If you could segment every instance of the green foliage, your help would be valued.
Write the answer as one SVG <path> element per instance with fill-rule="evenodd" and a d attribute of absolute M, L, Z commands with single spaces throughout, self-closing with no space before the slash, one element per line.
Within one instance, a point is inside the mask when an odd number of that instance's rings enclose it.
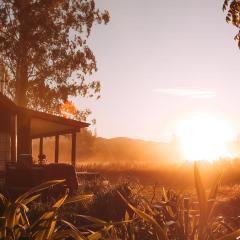
<path fill-rule="evenodd" d="M 166 229 L 166 227 L 164 230 L 152 216 L 138 209 L 132 205 L 119 193 L 119 194 L 124 201 L 134 212 L 134 213 L 145 221 L 151 224 L 154 228 L 157 238 L 165 240 L 168 240 Z"/>
<path fill-rule="evenodd" d="M 22 106 L 28 106 L 33 108 L 55 113 L 59 113 L 59 105 L 67 100 L 68 96 L 76 96 L 76 95 L 93 97 L 95 95 L 99 98 L 100 85 L 100 81 L 86 81 L 85 76 L 90 74 L 97 69 L 95 56 L 87 44 L 87 39 L 91 32 L 92 27 L 96 23 L 100 24 L 109 22 L 109 15 L 107 11 L 101 12 L 96 8 L 94 0 L 64 0 L 60 1 L 50 0 L 1 0 L 0 5 L 0 60 L 6 67 L 9 78 L 9 84 L 8 89 L 11 95 L 15 97 L 17 103 Z"/>
<path fill-rule="evenodd" d="M 223 7 L 223 11 L 227 11 L 226 20 L 229 23 L 231 23 L 239 30 L 234 39 L 237 41 L 239 47 L 240 49 L 240 2 L 237 0 L 224 0 Z"/>
<path fill-rule="evenodd" d="M 77 136 L 78 147 L 77 150 L 77 155 L 81 157 L 83 159 L 85 159 L 93 155 L 94 154 L 96 138 L 96 134 L 95 136 L 90 130 L 86 129 L 82 129 L 80 133 Z"/>
<path fill-rule="evenodd" d="M 4 209 L 2 217 L 0 219 L 1 226 L 0 231 L 0 238 L 3 239 L 16 240 L 24 238 L 24 239 L 47 240 L 55 240 L 67 239 L 70 237 L 74 239 L 84 240 L 85 239 L 98 239 L 91 237 L 92 233 L 87 232 L 88 236 L 80 231 L 73 225 L 67 221 L 63 219 L 59 218 L 59 213 L 60 209 L 63 205 L 76 203 L 77 202 L 86 201 L 92 199 L 92 195 L 84 195 L 68 196 L 68 191 L 66 190 L 62 197 L 60 197 L 57 201 L 53 203 L 51 207 L 40 216 L 35 222 L 31 223 L 28 218 L 27 214 L 29 210 L 28 205 L 37 199 L 41 196 L 41 192 L 56 185 L 64 183 L 64 180 L 58 180 L 46 182 L 30 190 L 26 193 L 17 198 L 14 202 L 11 202 L 2 195 L 0 195 L 1 203 Z"/>
<path fill-rule="evenodd" d="M 196 233 L 200 240 L 201 239 L 207 239 L 211 236 L 212 232 L 208 230 L 211 229 L 212 220 L 211 217 L 215 205 L 213 204 L 215 203 L 219 185 L 221 177 L 219 176 L 218 178 L 212 187 L 209 194 L 208 198 L 207 198 L 205 190 L 203 186 L 202 180 L 196 162 L 194 166 L 194 171 L 195 183 L 197 194 L 199 205 L 199 214 L 200 214 L 199 218 L 198 229 Z"/>
<path fill-rule="evenodd" d="M 226 240 L 230 239 L 233 240 L 240 235 L 239 233 L 239 229 L 233 230 L 232 226 L 222 217 L 218 217 L 214 211 L 216 203 L 217 194 L 221 178 L 221 175 L 217 178 L 208 194 L 206 192 L 203 185 L 202 180 L 197 164 L 195 163 L 194 168 L 195 188 L 196 186 L 197 199 L 184 198 L 175 194 L 171 191 L 166 191 L 163 187 L 162 194 L 162 201 L 158 202 L 153 205 L 149 203 L 145 206 L 145 210 L 142 210 L 134 206 L 124 197 L 119 193 L 123 200 L 134 213 L 131 219 L 134 219 L 133 224 L 140 218 L 145 222 L 151 224 L 153 231 L 150 239 L 158 239 L 201 240 L 217 239 Z M 135 236 L 137 231 L 132 231 Z"/>
<path fill-rule="evenodd" d="M 13 203 L 0 194 L 0 205 L 3 209 L 0 219 L 0 238 L 12 240 L 22 240 L 20 238 L 40 240 L 70 239 L 93 240 L 113 240 L 117 239 L 134 240 L 234 240 L 240 235 L 240 224 L 233 224 L 233 220 L 230 220 L 216 213 L 215 208 L 217 201 L 217 195 L 221 179 L 221 175 L 219 175 L 209 191 L 205 190 L 201 175 L 196 162 L 194 165 L 194 176 L 196 191 L 196 195 L 191 197 L 181 194 L 177 194 L 173 191 L 162 188 L 162 192 L 161 199 L 153 203 L 145 199 L 138 190 L 134 190 L 126 181 L 114 187 L 110 185 L 107 188 L 100 184 L 98 190 L 95 186 L 95 195 L 89 194 L 85 194 L 69 196 L 68 190 L 65 190 L 58 199 L 49 200 L 44 208 L 44 204 L 40 204 L 41 209 L 40 214 L 33 219 L 29 216 L 31 211 L 36 211 L 34 204 L 42 198 L 41 193 L 45 190 L 59 184 L 64 184 L 64 181 L 50 181 L 42 184 L 32 189 L 18 198 Z M 87 203 L 87 208 L 80 207 L 82 203 Z"/>

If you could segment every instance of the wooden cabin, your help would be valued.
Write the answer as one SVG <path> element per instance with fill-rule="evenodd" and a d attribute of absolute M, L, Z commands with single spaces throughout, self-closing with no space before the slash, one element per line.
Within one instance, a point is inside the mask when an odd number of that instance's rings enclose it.
<path fill-rule="evenodd" d="M 6 163 L 12 162 L 16 162 L 16 153 L 17 155 L 16 149 L 17 145 L 16 124 L 16 118 L 18 110 L 15 104 L 10 100 L 6 97 L 0 93 L 0 172 L 6 171 L 5 170 Z"/>
<path fill-rule="evenodd" d="M 75 168 L 76 160 L 76 135 L 81 129 L 89 126 L 88 123 L 65 118 L 25 108 L 19 107 L 4 95 L 0 93 L 0 172 L 4 174 L 7 165 L 12 163 L 13 165 L 17 163 L 22 155 L 30 155 L 32 151 L 32 140 L 37 138 L 40 139 L 39 144 L 39 155 L 43 155 L 43 139 L 46 137 L 55 137 L 55 149 L 52 150 L 55 152 L 55 163 L 58 163 L 59 155 L 59 135 L 71 134 L 72 138 L 71 145 L 71 163 Z M 18 134 L 24 134 L 24 141 L 18 141 Z M 24 122 L 18 123 L 18 119 L 24 116 Z"/>

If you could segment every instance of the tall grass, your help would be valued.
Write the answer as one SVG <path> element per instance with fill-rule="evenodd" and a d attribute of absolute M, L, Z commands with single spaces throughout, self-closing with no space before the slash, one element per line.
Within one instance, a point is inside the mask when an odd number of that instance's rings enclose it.
<path fill-rule="evenodd" d="M 63 184 L 65 180 L 57 180 L 55 181 L 48 181 L 34 188 L 17 198 L 14 202 L 10 202 L 7 198 L 0 194 L 0 198 L 2 210 L 2 216 L 0 219 L 0 239 L 17 240 L 25 239 L 44 240 L 76 239 L 81 240 L 92 239 L 90 240 L 100 239 L 104 234 L 111 236 L 112 232 L 113 224 L 110 225 L 106 223 L 102 224 L 102 230 L 98 232 L 94 232 L 88 229 L 81 231 L 79 229 L 69 222 L 60 217 L 61 206 L 89 200 L 94 196 L 88 194 L 82 195 L 69 196 L 67 188 L 60 198 L 55 201 L 50 208 L 41 215 L 37 220 L 32 223 L 29 220 L 27 214 L 29 210 L 28 205 L 41 197 L 41 193 L 45 190 L 59 184 Z"/>
<path fill-rule="evenodd" d="M 240 229 L 233 230 L 232 226 L 226 222 L 222 216 L 216 216 L 215 209 L 217 201 L 217 195 L 222 176 L 221 174 L 217 177 L 208 194 L 206 193 L 197 164 L 195 162 L 194 167 L 194 179 L 197 198 L 197 202 L 193 202 L 193 200 L 188 198 L 180 198 L 180 199 L 170 192 L 167 192 L 163 187 L 162 194 L 162 201 L 152 206 L 150 204 L 148 211 L 143 211 L 135 207 L 125 198 L 119 192 L 119 194 L 123 200 L 134 213 L 133 216 L 135 215 L 141 218 L 146 222 L 150 223 L 153 227 L 154 233 L 151 239 L 161 239 L 166 240 L 170 239 L 193 240 L 208 240 L 212 239 L 225 240 L 234 240 L 240 238 Z"/>
<path fill-rule="evenodd" d="M 240 237 L 240 225 L 233 224 L 228 219 L 221 215 L 216 211 L 216 206 L 218 202 L 217 195 L 221 181 L 222 175 L 217 176 L 209 191 L 205 189 L 199 169 L 196 163 L 194 165 L 194 180 L 196 192 L 195 197 L 190 197 L 183 194 L 178 194 L 173 191 L 162 188 L 161 197 L 158 201 L 153 202 L 140 197 L 137 192 L 134 196 L 125 182 L 125 186 L 106 191 L 102 194 L 82 194 L 70 196 L 66 187 L 58 198 L 48 202 L 48 206 L 38 217 L 33 220 L 29 218 L 30 213 L 35 210 L 32 206 L 34 202 L 42 202 L 43 194 L 46 189 L 50 189 L 57 185 L 64 184 L 63 180 L 50 181 L 42 184 L 30 190 L 12 202 L 8 200 L 5 196 L 0 195 L 0 239 L 15 240 L 29 239 L 40 240 L 68 240 L 72 239 L 87 240 L 113 240 L 115 239 L 132 240 L 234 240 Z M 70 208 L 66 207 L 73 205 L 77 206 L 83 202 L 87 202 L 98 212 L 98 216 L 81 212 L 80 208 L 76 208 L 70 213 L 71 217 L 67 219 L 63 213 L 67 214 Z M 121 213 L 117 216 L 114 210 L 118 209 L 121 204 Z M 90 209 L 87 213 L 97 213 Z M 104 217 L 107 210 L 108 212 L 108 218 Z M 109 216 L 112 210 L 112 220 Z M 108 205 L 112 207 L 107 209 Z"/>

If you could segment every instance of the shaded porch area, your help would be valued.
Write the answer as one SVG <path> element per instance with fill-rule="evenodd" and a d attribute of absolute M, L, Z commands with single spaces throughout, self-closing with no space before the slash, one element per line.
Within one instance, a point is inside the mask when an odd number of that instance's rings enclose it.
<path fill-rule="evenodd" d="M 55 116 L 30 110 L 25 110 L 30 119 L 30 129 L 31 135 L 30 133 L 31 143 L 31 153 L 33 141 L 36 149 L 36 142 L 38 146 L 38 163 L 44 163 L 44 159 L 46 156 L 46 163 L 54 162 L 59 164 L 60 152 L 60 141 L 62 137 L 67 135 L 71 139 L 71 143 L 69 147 L 70 149 L 70 162 L 75 168 L 76 162 L 77 136 L 81 129 L 89 126 L 89 124 L 78 121 L 73 120 Z M 48 149 L 48 153 L 51 149 L 51 157 L 46 154 L 44 146 L 44 139 L 46 138 L 51 138 L 53 143 L 51 146 L 46 146 Z"/>

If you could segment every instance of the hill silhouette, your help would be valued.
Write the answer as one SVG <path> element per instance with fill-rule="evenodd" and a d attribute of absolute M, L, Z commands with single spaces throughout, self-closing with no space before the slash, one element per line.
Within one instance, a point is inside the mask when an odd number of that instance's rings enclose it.
<path fill-rule="evenodd" d="M 181 159 L 181 155 L 178 143 L 174 140 L 169 143 L 165 143 L 128 138 L 124 137 L 110 138 L 94 137 L 89 132 L 78 134 L 77 139 L 77 164 L 90 164 L 94 163 L 101 164 L 110 164 L 115 163 L 131 165 L 141 164 L 139 165 L 152 164 L 163 165 L 171 163 L 178 163 Z M 60 151 L 59 162 L 70 162 L 71 140 L 70 136 L 60 137 Z M 54 138 L 46 138 L 44 141 L 44 152 L 47 156 L 48 162 L 54 162 Z M 33 145 L 33 155 L 34 159 L 37 159 L 38 151 L 38 140 L 34 140 Z"/>
<path fill-rule="evenodd" d="M 114 162 L 132 164 L 166 164 L 166 160 L 169 163 L 178 161 L 180 156 L 177 146 L 172 143 L 164 143 L 134 139 L 122 137 L 114 138 L 109 139 L 103 138 L 96 138 L 94 145 L 94 149 L 89 160 L 94 161 L 103 161 L 109 163 Z"/>

